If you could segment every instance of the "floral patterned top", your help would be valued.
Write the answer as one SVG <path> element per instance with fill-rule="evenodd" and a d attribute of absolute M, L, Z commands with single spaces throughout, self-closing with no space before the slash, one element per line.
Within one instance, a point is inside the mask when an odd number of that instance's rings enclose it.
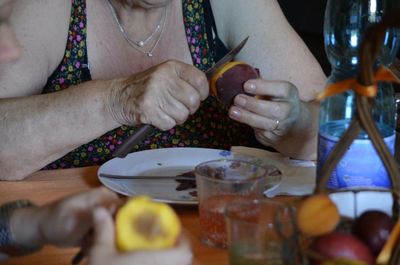
<path fill-rule="evenodd" d="M 140 144 L 134 147 L 134 151 L 149 149 L 173 147 L 198 147 L 228 149 L 233 145 L 248 145 L 250 139 L 253 134 L 251 129 L 228 118 L 227 112 L 215 98 L 210 96 L 201 105 L 198 111 L 183 124 L 166 131 L 157 130 Z M 70 86 L 91 80 L 90 71 L 88 65 L 86 41 L 86 0 L 71 0 L 72 5 L 67 44 L 64 58 L 54 73 L 50 76 L 42 93 L 50 93 L 66 89 Z M 112 158 L 112 153 L 124 140 L 135 132 L 135 127 L 121 126 L 88 143 L 81 146 L 45 167 L 47 169 L 78 167 L 94 165 L 99 165 Z M 204 71 L 214 64 L 215 51 L 209 51 L 209 46 L 206 29 L 205 16 L 204 0 L 183 0 L 183 13 L 187 39 L 194 66 Z"/>

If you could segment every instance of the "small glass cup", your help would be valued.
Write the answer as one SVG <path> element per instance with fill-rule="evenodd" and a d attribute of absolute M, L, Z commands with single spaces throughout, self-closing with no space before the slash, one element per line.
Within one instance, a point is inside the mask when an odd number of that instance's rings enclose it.
<path fill-rule="evenodd" d="M 271 199 L 261 199 L 263 200 L 243 201 L 230 203 L 226 208 L 225 214 L 227 227 L 227 235 L 229 254 L 229 265 L 284 265 L 301 264 L 302 257 L 299 246 L 300 240 L 295 228 L 295 207 L 291 204 L 275 201 Z"/>
<path fill-rule="evenodd" d="M 231 159 L 223 159 L 205 162 L 198 165 L 195 169 L 196 181 L 198 196 L 201 241 L 208 246 L 226 248 L 226 232 L 224 216 L 225 207 L 229 202 L 246 199 L 254 199 L 262 197 L 267 183 L 268 167 L 261 166 L 246 161 Z"/>

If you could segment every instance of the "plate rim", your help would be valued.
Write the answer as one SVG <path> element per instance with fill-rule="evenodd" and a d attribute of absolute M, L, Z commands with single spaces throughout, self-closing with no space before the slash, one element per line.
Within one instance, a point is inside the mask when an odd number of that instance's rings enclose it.
<path fill-rule="evenodd" d="M 97 177 L 100 182 L 106 187 L 116 193 L 129 197 L 135 196 L 137 194 L 130 194 L 126 192 L 118 190 L 118 192 L 115 188 L 111 188 L 110 185 L 106 184 L 104 180 L 100 175 L 102 173 L 107 173 L 102 171 L 108 165 L 115 162 L 120 160 L 127 159 L 128 157 L 137 155 L 143 152 L 158 152 L 162 150 L 166 152 L 173 149 L 175 151 L 179 149 L 190 150 L 201 150 L 206 151 L 204 150 L 211 151 L 217 153 L 217 152 L 221 153 L 226 152 L 226 157 L 232 157 L 233 152 L 229 150 L 209 148 L 195 147 L 170 147 L 166 148 L 149 149 L 130 153 L 124 158 L 113 158 L 109 160 L 100 166 L 97 171 Z M 153 197 L 153 195 L 148 195 L 155 201 L 171 204 L 178 205 L 198 205 L 198 199 L 194 200 L 175 200 L 165 199 Z"/>

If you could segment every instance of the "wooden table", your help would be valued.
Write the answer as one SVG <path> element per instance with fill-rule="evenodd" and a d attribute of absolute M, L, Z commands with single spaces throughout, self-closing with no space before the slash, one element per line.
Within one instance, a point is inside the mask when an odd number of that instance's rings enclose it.
<path fill-rule="evenodd" d="M 33 174 L 26 180 L 18 182 L 0 182 L 0 204 L 8 201 L 20 199 L 29 199 L 40 205 L 57 199 L 73 193 L 88 190 L 91 188 L 100 186 L 101 184 L 97 179 L 96 174 L 98 167 L 88 167 L 84 168 L 70 169 L 62 170 L 40 171 Z M 204 264 L 211 265 L 221 265 L 228 264 L 228 256 L 226 250 L 210 248 L 202 244 L 199 240 L 199 228 L 198 211 L 197 207 L 189 207 L 175 208 L 180 217 L 186 233 L 191 242 L 192 248 L 194 255 L 194 265 L 200 265 Z M 54 264 L 61 265 L 69 265 L 73 256 L 77 253 L 78 249 L 58 249 L 54 247 L 46 247 L 40 252 L 29 256 L 13 259 L 3 264 L 46 265 Z"/>

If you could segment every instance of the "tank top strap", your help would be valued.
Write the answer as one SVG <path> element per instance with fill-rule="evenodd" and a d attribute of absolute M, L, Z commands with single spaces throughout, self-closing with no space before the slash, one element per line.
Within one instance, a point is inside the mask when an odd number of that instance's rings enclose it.
<path fill-rule="evenodd" d="M 91 80 L 91 78 L 88 63 L 86 37 L 87 33 L 86 8 L 86 0 L 71 0 L 71 12 L 66 47 L 64 56 L 58 67 L 48 79 L 47 83 L 42 92 L 43 94 L 57 91 L 65 89 L 72 85 L 74 85 Z"/>

